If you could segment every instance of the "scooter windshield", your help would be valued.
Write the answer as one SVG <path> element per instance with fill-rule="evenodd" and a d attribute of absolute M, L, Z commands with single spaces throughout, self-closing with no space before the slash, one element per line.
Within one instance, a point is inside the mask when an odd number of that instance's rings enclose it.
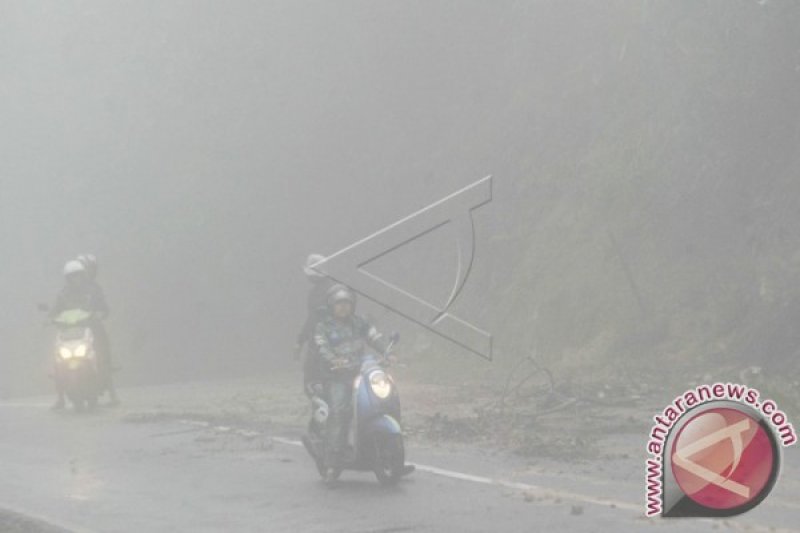
<path fill-rule="evenodd" d="M 82 309 L 70 309 L 62 312 L 56 317 L 54 321 L 57 325 L 65 327 L 75 326 L 87 321 L 91 316 L 92 314 Z"/>

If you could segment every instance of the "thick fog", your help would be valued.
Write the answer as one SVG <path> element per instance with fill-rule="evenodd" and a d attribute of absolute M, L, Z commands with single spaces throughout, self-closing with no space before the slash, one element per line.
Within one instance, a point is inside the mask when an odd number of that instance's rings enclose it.
<path fill-rule="evenodd" d="M 0 458 L 0 532 L 97 531 L 632 531 L 656 525 L 682 532 L 727 529 L 784 531 L 797 528 L 800 463 L 792 421 L 800 423 L 800 6 L 791 0 L 337 0 L 0 0 Z M 296 347 L 312 285 L 302 269 L 310 253 L 326 256 L 325 273 L 341 251 L 474 184 L 489 184 L 492 198 L 470 212 L 359 265 L 372 276 L 428 304 L 429 328 L 396 303 L 337 290 L 317 331 L 318 347 Z M 111 313 L 106 322 L 116 372 L 109 373 L 104 328 L 97 322 L 57 329 L 46 313 L 64 284 L 65 262 L 93 253 Z M 681 392 L 714 382 L 747 386 L 760 404 L 734 398 L 680 409 Z M 714 518 L 644 523 L 651 504 Z M 491 335 L 491 357 L 454 333 L 466 324 L 481 342 Z M 400 333 L 400 345 L 387 349 L 377 331 Z M 97 295 L 87 276 L 80 297 Z M 365 323 L 349 314 L 354 297 Z M 364 340 L 377 354 L 358 350 Z"/>
<path fill-rule="evenodd" d="M 244 2 L 52 3 L 5 3 L 2 8 L 2 199 L 3 295 L 8 311 L 2 328 L 4 369 L 20 381 L 38 380 L 45 349 L 34 304 L 51 301 L 60 286 L 62 263 L 78 253 L 95 253 L 100 261 L 100 278 L 112 306 L 111 332 L 128 379 L 141 381 L 243 372 L 286 360 L 303 317 L 306 283 L 299 268 L 309 252 L 331 253 L 491 172 L 494 161 L 506 159 L 501 140 L 477 153 L 473 149 L 487 126 L 496 131 L 502 120 L 481 107 L 502 98 L 495 61 L 499 45 L 489 48 L 464 27 L 447 38 L 439 26 L 463 7 L 440 5 L 424 16 L 402 6 Z M 485 7 L 467 14 L 475 31 L 483 31 Z M 438 259 L 455 265 L 454 252 Z"/>
<path fill-rule="evenodd" d="M 4 2 L 0 8 L 0 147 L 0 237 L 5 315 L 1 330 L 4 391 L 42 386 L 48 340 L 35 304 L 51 301 L 61 284 L 62 263 L 79 253 L 94 252 L 113 313 L 110 323 L 124 384 L 244 374 L 286 364 L 303 315 L 307 282 L 299 269 L 308 252 L 331 253 L 487 175 L 494 175 L 494 201 L 475 212 L 477 239 L 475 272 L 455 310 L 493 335 L 500 361 L 538 347 L 555 363 L 578 351 L 593 360 L 626 356 L 642 361 L 669 353 L 723 351 L 736 358 L 751 350 L 752 336 L 771 339 L 758 349 L 789 360 L 796 355 L 790 325 L 798 319 L 797 292 L 798 108 L 800 56 L 797 10 L 788 2 L 141 2 Z M 410 288 L 445 298 L 455 266 L 455 243 L 449 235 L 436 235 L 382 261 Z M 414 337 L 422 329 L 378 309 L 380 319 Z M 741 340 L 741 322 L 765 320 L 779 319 Z M 456 365 L 470 356 L 452 348 Z"/>

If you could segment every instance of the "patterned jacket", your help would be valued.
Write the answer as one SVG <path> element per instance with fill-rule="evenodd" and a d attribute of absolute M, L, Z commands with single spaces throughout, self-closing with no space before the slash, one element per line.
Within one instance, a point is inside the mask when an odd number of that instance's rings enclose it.
<path fill-rule="evenodd" d="M 314 339 L 316 346 L 324 367 L 329 371 L 331 363 L 336 359 L 343 358 L 348 361 L 348 366 L 356 368 L 368 346 L 383 355 L 388 346 L 383 336 L 377 329 L 364 319 L 356 315 L 352 315 L 351 317 L 343 321 L 330 316 L 316 324 Z"/>

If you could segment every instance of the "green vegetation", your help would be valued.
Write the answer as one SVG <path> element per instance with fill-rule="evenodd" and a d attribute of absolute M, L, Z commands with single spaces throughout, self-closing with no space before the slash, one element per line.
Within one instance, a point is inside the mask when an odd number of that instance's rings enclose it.
<path fill-rule="evenodd" d="M 649 370 L 654 378 L 671 374 L 662 364 L 679 365 L 675 376 L 684 379 L 694 371 L 757 365 L 774 374 L 797 371 L 800 357 L 800 146 L 800 13 L 790 2 L 644 2 L 632 12 L 617 57 L 596 62 L 584 80 L 573 80 L 563 87 L 565 100 L 597 110 L 592 131 L 543 167 L 531 158 L 528 178 L 518 180 L 516 201 L 531 208 L 515 211 L 511 247 L 520 249 L 510 282 L 496 286 L 492 330 L 499 339 L 515 338 L 520 351 L 535 349 L 551 364 L 563 370 L 598 368 Z"/>

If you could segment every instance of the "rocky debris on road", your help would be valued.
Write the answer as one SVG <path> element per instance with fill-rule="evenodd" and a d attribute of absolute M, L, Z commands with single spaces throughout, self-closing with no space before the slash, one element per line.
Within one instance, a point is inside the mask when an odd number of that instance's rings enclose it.
<path fill-rule="evenodd" d="M 560 460 L 625 459 L 637 453 L 632 444 L 619 443 L 627 435 L 637 436 L 625 442 L 635 443 L 644 440 L 652 424 L 652 416 L 674 397 L 694 384 L 719 380 L 746 381 L 747 385 L 760 387 L 791 413 L 800 405 L 800 385 L 768 375 L 756 367 L 721 370 L 712 375 L 704 372 L 673 374 L 666 372 L 658 380 L 647 370 L 627 368 L 609 368 L 606 373 L 582 377 L 554 375 L 527 357 L 508 373 L 491 378 L 465 378 L 449 383 L 429 383 L 407 376 L 397 375 L 403 406 L 403 427 L 409 439 L 435 446 L 450 443 L 477 444 L 487 448 L 509 450 L 526 457 L 540 457 Z M 138 410 L 125 409 L 120 415 L 128 423 L 145 423 L 184 419 L 264 434 L 298 434 L 304 431 L 309 415 L 308 400 L 297 387 L 296 376 L 286 374 L 259 380 L 254 379 L 221 383 L 200 383 L 168 387 L 152 395 L 159 403 L 131 402 Z"/>

